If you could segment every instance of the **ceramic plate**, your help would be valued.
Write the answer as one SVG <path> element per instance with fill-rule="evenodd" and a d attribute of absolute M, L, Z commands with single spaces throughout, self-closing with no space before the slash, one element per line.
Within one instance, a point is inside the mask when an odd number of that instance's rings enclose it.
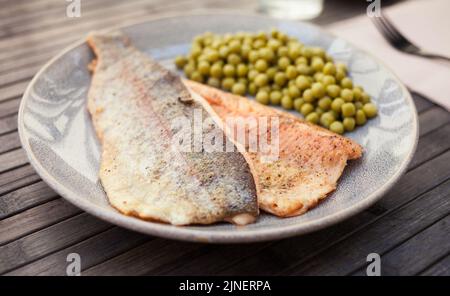
<path fill-rule="evenodd" d="M 288 34 L 297 37 L 306 44 L 324 47 L 338 61 L 345 62 L 355 83 L 364 87 L 372 97 L 379 109 L 379 116 L 369 121 L 366 125 L 346 135 L 364 146 L 364 156 L 359 160 L 350 162 L 340 180 L 336 191 L 314 209 L 301 216 L 281 219 L 270 215 L 262 214 L 256 223 L 241 228 L 225 223 L 206 226 L 190 226 L 180 227 L 144 221 L 120 214 L 110 206 L 98 179 L 99 155 L 100 147 L 95 135 L 86 106 L 87 94 L 90 84 L 91 76 L 86 67 L 94 56 L 84 41 L 72 46 L 49 62 L 33 79 L 24 95 L 19 112 L 19 130 L 22 144 L 31 162 L 44 181 L 70 202 L 93 215 L 120 226 L 152 235 L 181 240 L 221 243 L 263 241 L 303 234 L 329 226 L 361 211 L 377 200 L 391 188 L 405 170 L 414 152 L 418 136 L 417 112 L 409 93 L 396 76 L 376 59 L 341 39 L 333 36 L 312 25 L 305 23 L 276 20 L 268 17 L 220 14 L 173 16 L 136 24 L 123 28 L 138 48 L 171 68 L 174 56 L 187 53 L 192 36 L 208 31 L 219 33 L 242 31 L 270 30 L 275 27 Z"/>

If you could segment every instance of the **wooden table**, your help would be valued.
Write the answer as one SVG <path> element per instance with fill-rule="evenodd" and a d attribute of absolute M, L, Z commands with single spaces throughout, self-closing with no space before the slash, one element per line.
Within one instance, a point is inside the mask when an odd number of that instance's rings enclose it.
<path fill-rule="evenodd" d="M 450 113 L 418 95 L 414 95 L 420 121 L 420 138 L 417 151 L 408 171 L 397 184 L 383 199 L 367 210 L 335 226 L 304 236 L 264 243 L 240 245 L 209 245 L 172 241 L 135 233 L 104 222 L 81 211 L 64 200 L 42 181 L 29 164 L 19 142 L 17 130 L 17 111 L 23 91 L 36 71 L 50 58 L 71 42 L 83 36 L 87 31 L 156 16 L 161 13 L 190 11 L 193 7 L 210 8 L 230 8 L 253 11 L 257 5 L 256 1 L 201 0 L 155 1 L 139 0 L 82 0 L 82 18 L 66 18 L 65 13 L 67 2 L 58 0 L 0 0 L 0 250 L 0 274 L 33 275 L 66 275 L 66 258 L 69 253 L 81 254 L 82 275 L 191 275 L 195 274 L 258 275 L 342 275 L 365 274 L 367 254 L 375 252 L 381 255 L 382 275 L 411 275 L 415 274 L 438 275 L 450 275 Z M 365 1 L 328 1 L 323 15 L 314 22 L 324 24 L 365 12 Z"/>

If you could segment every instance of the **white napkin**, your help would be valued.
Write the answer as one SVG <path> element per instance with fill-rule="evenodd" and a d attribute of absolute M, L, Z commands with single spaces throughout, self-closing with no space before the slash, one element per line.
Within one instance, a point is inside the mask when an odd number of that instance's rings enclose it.
<path fill-rule="evenodd" d="M 400 78 L 407 86 L 450 111 L 450 62 L 428 59 L 402 53 L 391 47 L 378 31 L 369 16 L 366 15 L 335 23 L 328 28 L 333 33 L 361 47 L 384 61 Z M 444 55 L 450 56 L 450 0 L 418 0 L 416 1 L 409 1 L 386 8 L 381 7 L 382 11 L 407 38 L 418 46 L 427 51 Z"/>

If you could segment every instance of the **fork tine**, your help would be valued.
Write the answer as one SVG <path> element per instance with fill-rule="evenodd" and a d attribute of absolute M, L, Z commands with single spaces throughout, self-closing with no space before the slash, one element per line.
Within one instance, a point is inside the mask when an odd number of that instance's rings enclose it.
<path fill-rule="evenodd" d="M 394 38 L 398 40 L 398 42 L 401 42 L 405 44 L 412 45 L 414 44 L 408 40 L 393 24 L 386 15 L 382 14 L 382 15 L 380 18 L 380 22 L 383 23 L 387 30 L 389 30 Z"/>
<path fill-rule="evenodd" d="M 379 17 L 375 17 L 377 18 L 372 18 L 373 22 L 378 29 L 385 38 L 392 46 L 397 47 L 397 44 L 395 39 L 393 35 L 392 34 L 381 21 Z"/>

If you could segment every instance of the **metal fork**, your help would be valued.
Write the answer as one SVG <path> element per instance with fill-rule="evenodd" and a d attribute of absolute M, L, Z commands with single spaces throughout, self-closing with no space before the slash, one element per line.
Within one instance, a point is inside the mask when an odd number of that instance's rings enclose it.
<path fill-rule="evenodd" d="M 382 15 L 382 16 L 372 18 L 373 22 L 377 28 L 381 33 L 386 40 L 395 48 L 400 51 L 410 54 L 433 59 L 440 59 L 450 61 L 450 57 L 448 57 L 424 51 L 420 48 L 407 39 L 403 34 L 396 29 L 392 22 L 387 19 L 387 17 Z"/>

